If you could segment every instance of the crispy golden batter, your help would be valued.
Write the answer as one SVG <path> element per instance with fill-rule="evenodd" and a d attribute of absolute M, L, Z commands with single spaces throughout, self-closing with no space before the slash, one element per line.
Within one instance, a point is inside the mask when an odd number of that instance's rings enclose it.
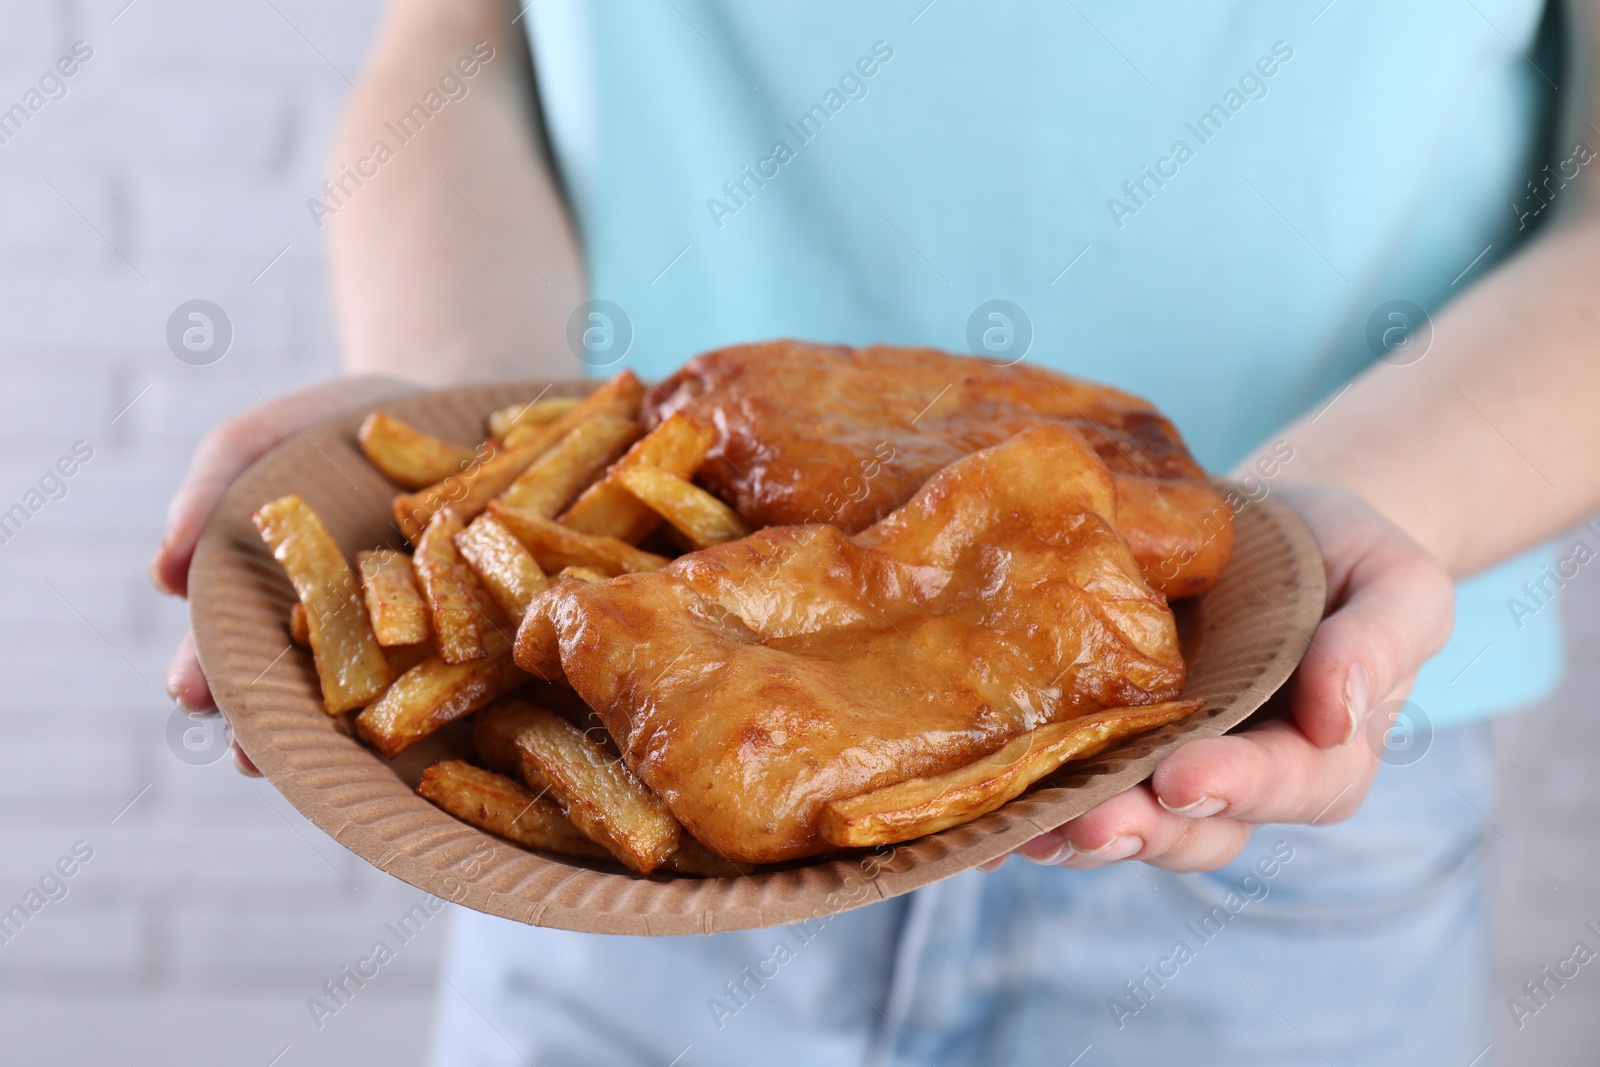
<path fill-rule="evenodd" d="M 861 349 L 788 341 L 729 347 L 696 357 L 655 391 L 647 406 L 647 419 L 659 419 L 680 410 L 714 434 L 714 447 L 699 476 L 754 526 L 822 522 L 852 533 L 864 529 L 910 498 L 928 477 L 959 457 L 1006 440 L 1027 426 L 1062 421 L 1079 429 L 1116 476 L 1118 525 L 1152 585 L 1174 598 L 1200 592 L 1214 582 L 1232 553 L 1231 512 L 1187 450 L 1172 423 L 1139 397 L 1032 366 L 1003 367 L 930 349 L 881 346 Z"/>
<path fill-rule="evenodd" d="M 599 715 L 632 769 L 698 839 L 729 861 L 774 863 L 833 848 L 819 831 L 824 805 L 904 781 L 944 773 L 992 753 L 1027 730 L 1113 707 L 1177 698 L 1185 676 L 1173 617 L 1162 596 L 1150 589 L 1116 527 L 1113 475 L 1074 429 L 1049 422 L 949 465 L 885 518 L 852 537 L 829 525 L 771 527 L 744 539 L 683 556 L 658 572 L 625 575 L 602 583 L 562 582 L 535 599 L 518 635 L 517 660 L 535 671 L 549 655 L 552 633 L 566 680 Z"/>

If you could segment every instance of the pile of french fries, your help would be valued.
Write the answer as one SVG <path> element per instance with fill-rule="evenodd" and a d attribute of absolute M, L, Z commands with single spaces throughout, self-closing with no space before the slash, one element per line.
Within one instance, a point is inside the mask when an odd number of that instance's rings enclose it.
<path fill-rule="evenodd" d="M 327 714 L 352 712 L 357 735 L 389 759 L 456 719 L 471 716 L 478 764 L 446 759 L 425 768 L 418 793 L 461 820 L 528 848 L 588 859 L 613 859 L 639 875 L 660 871 L 699 876 L 735 876 L 748 869 L 717 856 L 687 833 L 663 804 L 628 769 L 595 719 L 575 721 L 515 694 L 535 681 L 512 662 L 512 640 L 531 600 L 556 580 L 603 581 L 624 573 L 659 569 L 675 554 L 746 536 L 749 528 L 730 507 L 691 481 L 711 441 L 683 415 L 673 415 L 645 434 L 640 422 L 643 385 L 626 370 L 582 399 L 541 399 L 492 413 L 487 439 L 475 449 L 445 442 L 380 411 L 366 418 L 358 435 L 365 456 L 405 492 L 394 498 L 394 525 L 413 551 L 379 548 L 358 553 L 352 569 L 317 514 L 296 494 L 265 504 L 251 518 L 298 593 L 288 621 L 291 639 L 311 650 Z"/>

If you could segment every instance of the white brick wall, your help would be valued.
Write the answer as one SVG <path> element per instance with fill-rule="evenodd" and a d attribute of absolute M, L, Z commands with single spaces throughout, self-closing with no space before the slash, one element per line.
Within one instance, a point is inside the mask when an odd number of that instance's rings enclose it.
<path fill-rule="evenodd" d="M 0 509 L 7 508 L 74 439 L 90 440 L 96 456 L 0 555 L 0 908 L 8 906 L 79 839 L 95 848 L 62 900 L 47 905 L 0 953 L 0 1063 L 187 1065 L 280 1064 L 418 1063 L 443 928 L 433 923 L 352 1005 L 317 1032 L 303 1004 L 323 980 L 362 951 L 418 893 L 368 868 L 299 817 L 267 786 L 238 777 L 226 762 L 191 768 L 168 752 L 162 672 L 187 613 L 148 591 L 143 570 L 161 531 L 165 500 L 207 425 L 271 393 L 334 371 L 319 237 L 303 211 L 347 83 L 274 9 L 274 4 L 348 77 L 355 78 L 381 2 L 135 0 L 0 0 L 0 106 L 8 106 L 74 39 L 89 39 L 97 54 L 0 155 Z M 1504 723 L 1502 830 L 1561 887 L 1555 891 L 1504 846 L 1497 867 L 1501 1000 L 1567 948 L 1584 919 L 1600 917 L 1600 873 L 1592 845 L 1600 798 L 1591 767 L 1600 739 L 1592 713 L 1599 686 L 1600 584 L 1574 586 L 1562 607 L 1575 625 L 1575 674 L 1559 698 Z M 1586 974 L 1524 1030 L 1497 1037 L 1499 1063 L 1588 1064 L 1600 1030 L 1600 979 Z M 168 354 L 162 331 L 173 306 L 196 296 L 218 301 L 235 323 L 234 349 L 219 364 L 190 368 Z M 111 419 L 146 384 L 151 388 L 113 425 Z M 1549 739 L 1574 732 L 1584 743 L 1554 747 Z M 286 244 L 291 250 L 252 286 L 252 281 Z"/>
<path fill-rule="evenodd" d="M 167 750 L 163 669 L 187 613 L 150 593 L 143 572 L 161 532 L 166 500 L 199 436 L 210 423 L 269 394 L 335 371 L 319 237 L 303 211 L 347 84 L 267 3 L 215 5 L 192 0 L 139 0 L 111 24 L 125 0 L 0 3 L 0 99 L 7 107 L 77 38 L 89 40 L 96 55 L 0 154 L 0 509 L 10 506 L 75 439 L 90 441 L 96 456 L 0 552 L 0 903 L 7 908 L 79 839 L 94 847 L 94 856 L 0 952 L 0 1064 L 265 1064 L 290 1045 L 280 1064 L 419 1063 L 443 929 L 422 934 L 351 1006 L 317 1032 L 304 1000 L 420 895 L 357 860 L 292 811 L 270 787 L 235 775 L 229 763 L 188 767 Z M 382 1 L 325 5 L 306 0 L 273 0 L 322 52 L 354 78 Z M 235 324 L 231 353 L 209 368 L 183 365 L 165 348 L 164 323 L 176 304 L 198 296 L 220 303 Z M 151 388 L 112 426 L 114 415 L 147 383 Z M 251 284 L 286 244 L 291 250 Z"/>

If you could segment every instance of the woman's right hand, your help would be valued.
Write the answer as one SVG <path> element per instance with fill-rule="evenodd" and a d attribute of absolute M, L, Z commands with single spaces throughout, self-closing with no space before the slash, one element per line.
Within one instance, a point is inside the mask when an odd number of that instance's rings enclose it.
<path fill-rule="evenodd" d="M 337 379 L 269 400 L 223 422 L 211 430 L 197 448 L 188 471 L 169 506 L 166 534 L 150 566 L 151 583 L 163 594 L 187 597 L 189 568 L 198 540 L 213 510 L 234 480 L 267 451 L 309 426 L 332 415 L 415 390 L 415 386 L 395 378 L 366 376 Z M 191 710 L 214 710 L 214 702 L 198 660 L 191 632 L 181 640 L 167 673 L 167 690 L 176 703 Z M 258 773 L 236 743 L 232 749 L 236 765 L 246 773 Z"/>

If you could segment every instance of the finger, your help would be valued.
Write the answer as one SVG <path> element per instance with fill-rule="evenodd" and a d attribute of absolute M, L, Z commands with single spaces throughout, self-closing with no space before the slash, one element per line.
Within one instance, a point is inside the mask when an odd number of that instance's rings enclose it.
<path fill-rule="evenodd" d="M 1293 497 L 1295 504 L 1308 518 L 1329 569 L 1329 603 L 1332 609 L 1313 634 L 1310 648 L 1290 684 L 1295 718 L 1308 739 L 1322 748 L 1351 743 L 1363 731 L 1373 706 L 1415 673 L 1422 663 L 1442 647 L 1450 632 L 1453 612 L 1453 589 L 1446 571 L 1429 553 L 1356 498 L 1334 500 L 1325 495 Z"/>
<path fill-rule="evenodd" d="M 151 582 L 160 592 L 181 596 L 187 594 L 187 573 L 197 542 L 213 510 L 231 483 L 260 456 L 307 425 L 340 409 L 409 391 L 409 386 L 394 379 L 354 378 L 320 385 L 265 402 L 216 427 L 201 443 L 170 505 L 166 533 L 149 568 Z"/>
<path fill-rule="evenodd" d="M 1378 767 L 1377 753 L 1366 743 L 1321 750 L 1310 742 L 1294 724 L 1278 719 L 1238 734 L 1198 740 L 1182 746 L 1158 766 L 1149 786 L 1163 810 L 1193 823 L 1223 817 L 1254 824 L 1273 822 L 1313 822 L 1319 825 L 1337 822 L 1352 815 L 1365 796 Z"/>
<path fill-rule="evenodd" d="M 992 873 L 999 870 L 1005 863 L 1009 857 L 1009 853 L 985 862 L 979 865 L 978 869 L 986 873 Z"/>
<path fill-rule="evenodd" d="M 269 406 L 261 405 L 217 427 L 203 439 L 180 486 L 169 507 L 167 530 L 150 568 L 151 582 L 162 592 L 181 596 L 187 594 L 187 572 L 200 534 L 226 489 L 255 459 L 295 432 L 293 426 Z"/>
<path fill-rule="evenodd" d="M 1249 840 L 1251 826 L 1229 818 L 1189 819 L 1164 810 L 1147 787 L 1140 786 L 1115 796 L 1084 815 L 1022 847 L 1023 855 L 1037 862 L 1051 862 L 1076 869 L 1093 869 L 1124 860 L 1137 860 L 1166 869 L 1184 872 L 1216 869 L 1231 861 Z"/>
<path fill-rule="evenodd" d="M 262 774 L 235 741 L 230 747 L 230 750 L 236 770 L 242 774 L 251 777 L 262 777 Z"/>
<path fill-rule="evenodd" d="M 193 711 L 201 711 L 213 709 L 215 705 L 196 653 L 192 632 L 184 635 L 167 670 L 166 683 L 168 694 L 182 706 Z"/>

